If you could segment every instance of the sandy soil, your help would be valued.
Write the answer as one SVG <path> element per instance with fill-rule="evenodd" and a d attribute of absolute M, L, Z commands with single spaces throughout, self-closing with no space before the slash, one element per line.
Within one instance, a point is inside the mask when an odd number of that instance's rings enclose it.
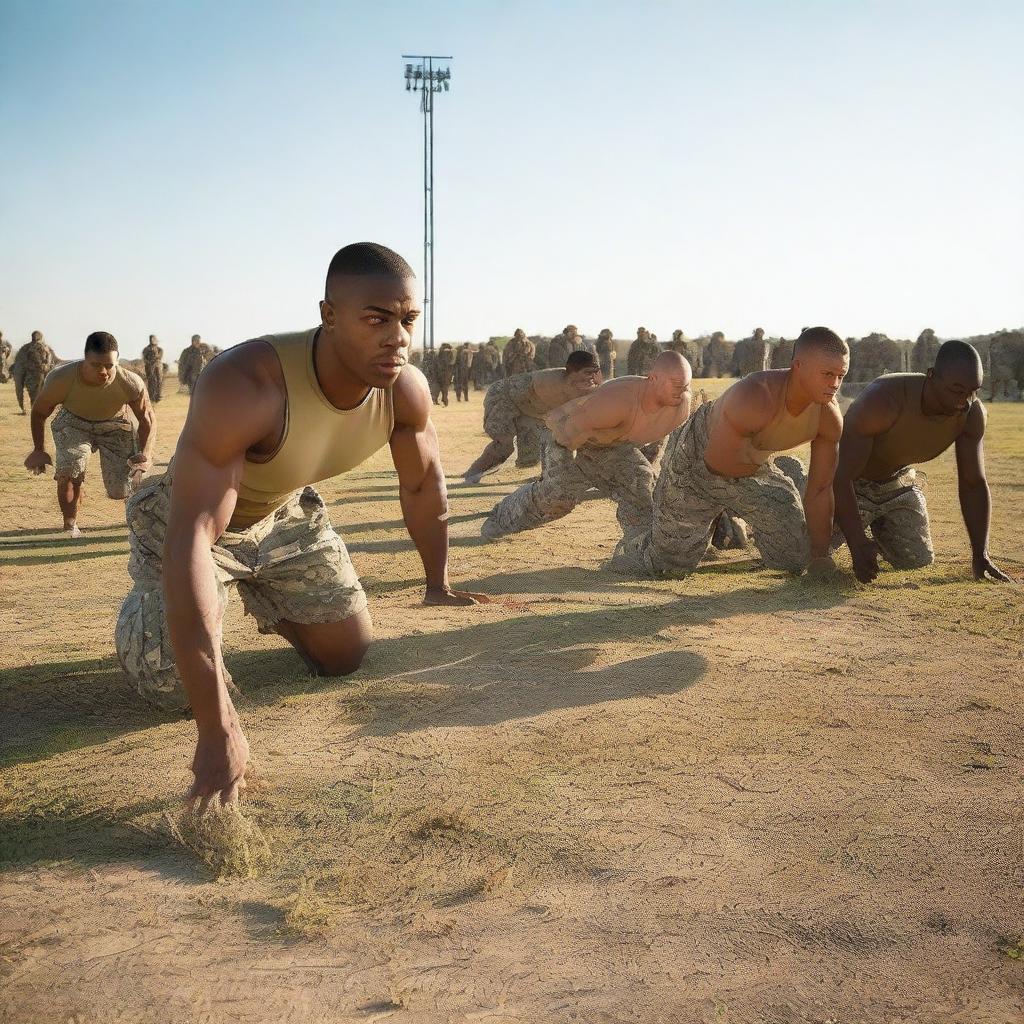
<path fill-rule="evenodd" d="M 79 544 L 61 538 L 52 484 L 20 469 L 29 441 L 9 386 L 0 390 L 0 481 L 6 512 L 0 546 L 0 1022 L 355 1021 L 613 1022 L 739 1024 L 944 1022 L 1003 1024 L 1024 1020 L 1021 654 L 1023 591 L 971 583 L 950 456 L 926 467 L 938 562 L 925 572 L 886 572 L 874 588 L 787 579 L 738 554 L 720 558 L 688 581 L 640 582 L 600 571 L 617 538 L 611 504 L 591 500 L 560 524 L 491 545 L 480 543 L 479 522 L 496 499 L 526 477 L 512 468 L 452 495 L 452 581 L 496 595 L 495 604 L 461 611 L 422 608 L 418 560 L 404 531 L 387 453 L 324 492 L 367 588 L 379 638 L 364 668 L 350 680 L 312 680 L 280 640 L 260 637 L 232 604 L 225 641 L 255 762 L 243 812 L 269 844 L 256 877 L 217 879 L 172 829 L 188 776 L 192 723 L 151 710 L 126 688 L 112 651 L 113 620 L 128 585 L 122 508 L 91 490 Z M 992 553 L 1012 573 L 1024 570 L 1024 405 L 991 408 L 988 465 L 996 502 Z M 446 464 L 453 480 L 482 446 L 480 393 L 468 404 L 437 411 Z M 159 405 L 159 456 L 166 461 L 186 410 L 184 395 Z"/>

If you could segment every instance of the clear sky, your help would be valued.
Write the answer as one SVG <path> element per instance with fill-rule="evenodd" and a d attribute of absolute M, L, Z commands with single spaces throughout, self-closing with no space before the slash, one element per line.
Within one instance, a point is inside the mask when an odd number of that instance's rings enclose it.
<path fill-rule="evenodd" d="M 63 357 L 77 354 L 88 331 L 109 329 L 134 356 L 152 331 L 174 355 L 195 331 L 222 347 L 252 336 L 315 324 L 324 271 L 336 247 L 366 238 L 391 245 L 421 269 L 421 119 L 416 98 L 404 91 L 402 52 L 453 54 L 453 90 L 436 101 L 437 339 L 476 340 L 522 328 L 550 334 L 571 321 L 591 336 L 607 325 L 626 338 L 642 323 L 665 340 L 677 326 L 691 336 L 719 329 L 736 339 L 757 326 L 792 338 L 804 324 L 825 323 L 846 337 L 876 331 L 913 338 L 927 325 L 946 338 L 1024 323 L 1024 2 L 679 1 L 675 2 L 343 2 L 0 0 L 0 330 L 18 345 L 39 327 Z"/>

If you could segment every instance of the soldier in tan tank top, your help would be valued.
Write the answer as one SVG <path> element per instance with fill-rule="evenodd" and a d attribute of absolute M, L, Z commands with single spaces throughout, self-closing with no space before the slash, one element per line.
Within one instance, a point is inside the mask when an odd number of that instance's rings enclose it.
<path fill-rule="evenodd" d="M 372 625 L 358 576 L 313 484 L 353 469 L 386 444 L 391 448 L 406 527 L 423 563 L 426 580 L 424 603 L 469 606 L 487 598 L 451 589 L 448 579 L 447 499 L 426 380 L 406 359 L 420 309 L 414 275 L 406 262 L 390 249 L 370 242 L 341 248 L 329 266 L 319 328 L 255 339 L 223 352 L 208 364 L 198 379 L 185 425 L 167 473 L 149 483 L 128 504 L 133 588 L 121 609 L 116 630 L 117 653 L 132 684 L 146 697 L 169 708 L 191 706 L 199 730 L 189 799 L 233 801 L 243 783 L 249 748 L 231 698 L 233 686 L 221 654 L 221 621 L 229 587 L 236 587 L 261 632 L 281 634 L 317 674 L 342 675 L 357 670 L 370 643 Z"/>
<path fill-rule="evenodd" d="M 669 440 L 654 495 L 653 526 L 645 534 L 622 541 L 613 561 L 616 566 L 656 575 L 683 576 L 694 570 L 706 553 L 720 515 L 734 516 L 749 524 L 765 566 L 795 573 L 834 571 L 829 552 L 832 517 L 832 483 L 843 419 L 834 398 L 850 364 L 847 346 L 833 331 L 820 327 L 805 329 L 798 340 L 791 369 L 758 371 L 738 381 L 714 402 L 702 404 Z M 773 462 L 773 456 L 809 442 L 811 446 L 810 470 L 806 478 L 800 460 L 786 456 Z"/>
<path fill-rule="evenodd" d="M 926 501 L 916 481 L 915 464 L 932 460 L 955 444 L 961 508 L 972 548 L 972 571 L 976 579 L 1009 580 L 992 562 L 987 551 L 991 503 L 982 453 L 987 414 L 977 396 L 983 377 L 981 358 L 973 347 L 961 341 L 948 341 L 939 348 L 934 365 L 926 374 L 908 373 L 884 375 L 869 385 L 848 409 L 835 481 L 836 523 L 850 547 L 856 577 L 866 584 L 877 578 L 879 555 L 900 570 L 930 565 L 934 558 Z"/>
<path fill-rule="evenodd" d="M 102 478 L 108 498 L 123 501 L 150 465 L 154 437 L 154 416 L 143 378 L 118 364 L 118 342 L 107 332 L 95 332 L 86 339 L 84 359 L 64 363 L 49 373 L 32 406 L 31 423 L 33 450 L 25 460 L 26 468 L 38 475 L 52 462 L 45 448 L 45 422 L 58 406 L 62 406 L 51 424 L 56 453 L 55 480 L 65 529 L 73 539 L 81 536 L 78 519 L 88 461 L 93 452 L 99 451 Z M 138 423 L 138 433 L 127 413 L 130 409 Z"/>

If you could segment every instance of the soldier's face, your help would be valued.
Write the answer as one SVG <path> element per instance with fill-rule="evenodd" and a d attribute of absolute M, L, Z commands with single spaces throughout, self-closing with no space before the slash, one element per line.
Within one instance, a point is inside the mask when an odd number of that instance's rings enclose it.
<path fill-rule="evenodd" d="M 955 364 L 945 368 L 941 374 L 933 369 L 928 372 L 932 382 L 934 394 L 945 415 L 957 415 L 963 413 L 973 404 L 982 385 L 983 377 L 981 368 L 969 364 L 963 365 Z"/>
<path fill-rule="evenodd" d="M 82 376 L 88 383 L 96 385 L 104 385 L 110 382 L 115 376 L 118 363 L 118 352 L 103 353 L 89 352 L 85 354 L 82 366 Z"/>
<path fill-rule="evenodd" d="M 349 276 L 341 275 L 331 281 L 327 298 L 320 303 L 323 336 L 333 347 L 341 363 L 359 380 L 372 387 L 390 387 L 397 379 L 408 358 L 415 325 L 421 312 L 416 279 L 382 275 Z"/>
<path fill-rule="evenodd" d="M 584 394 L 597 387 L 602 383 L 602 375 L 599 367 L 587 368 L 568 373 L 567 379 L 571 389 L 580 394 Z"/>
<path fill-rule="evenodd" d="M 670 373 L 659 372 L 650 374 L 649 378 L 654 384 L 654 396 L 659 405 L 666 405 L 674 407 L 682 404 L 683 398 L 689 391 L 693 375 L 688 366 L 682 366 L 678 370 L 674 370 Z"/>
<path fill-rule="evenodd" d="M 807 352 L 794 359 L 792 363 L 793 370 L 802 388 L 811 396 L 812 400 L 820 404 L 828 404 L 835 398 L 849 369 L 849 355 L 837 356 L 810 347 Z"/>

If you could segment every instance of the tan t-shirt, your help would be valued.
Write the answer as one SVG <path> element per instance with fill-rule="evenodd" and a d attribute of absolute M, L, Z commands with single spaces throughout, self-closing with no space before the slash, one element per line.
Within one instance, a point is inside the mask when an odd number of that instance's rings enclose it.
<path fill-rule="evenodd" d="M 257 461 L 246 457 L 234 512 L 229 529 L 241 529 L 253 524 L 281 507 L 299 489 L 352 470 L 388 443 L 394 428 L 393 396 L 390 389 L 372 388 L 362 402 L 353 409 L 343 410 L 331 405 L 319 385 L 313 364 L 313 344 L 319 328 L 306 331 L 260 338 L 273 347 L 281 364 L 287 396 L 285 433 L 276 451 L 268 459 Z"/>
<path fill-rule="evenodd" d="M 66 410 L 82 419 L 95 422 L 115 419 L 125 416 L 125 406 L 138 400 L 146 389 L 141 376 L 126 368 L 117 365 L 115 376 L 105 385 L 92 385 L 82 379 L 80 369 L 84 361 L 76 360 L 62 365 L 51 371 L 47 377 L 45 387 L 51 389 L 57 402 Z"/>

